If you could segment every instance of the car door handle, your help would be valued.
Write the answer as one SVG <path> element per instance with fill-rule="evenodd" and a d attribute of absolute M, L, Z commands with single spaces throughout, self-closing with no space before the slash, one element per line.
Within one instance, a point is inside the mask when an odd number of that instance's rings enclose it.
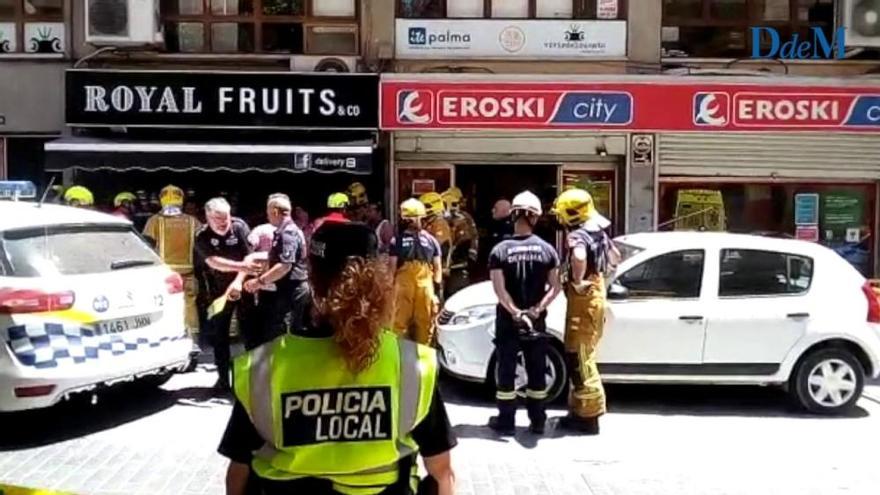
<path fill-rule="evenodd" d="M 806 312 L 799 312 L 795 313 L 791 313 L 787 314 L 787 318 L 796 319 L 810 318 L 810 314 Z"/>
<path fill-rule="evenodd" d="M 704 319 L 703 316 L 695 315 L 683 315 L 678 318 L 683 321 L 694 322 L 701 321 Z"/>

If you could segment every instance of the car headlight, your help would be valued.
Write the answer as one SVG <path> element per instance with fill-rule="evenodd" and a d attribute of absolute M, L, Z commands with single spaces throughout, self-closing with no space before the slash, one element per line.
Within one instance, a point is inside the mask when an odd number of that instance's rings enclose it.
<path fill-rule="evenodd" d="M 496 314 L 496 306 L 493 304 L 470 307 L 458 312 L 451 318 L 450 323 L 452 325 L 468 325 L 477 323 L 495 318 Z"/>

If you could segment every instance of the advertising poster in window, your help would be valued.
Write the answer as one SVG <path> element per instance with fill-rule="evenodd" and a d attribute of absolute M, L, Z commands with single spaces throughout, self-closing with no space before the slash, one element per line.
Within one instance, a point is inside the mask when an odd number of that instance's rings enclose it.
<path fill-rule="evenodd" d="M 795 236 L 796 239 L 805 241 L 810 242 L 818 242 L 820 238 L 819 228 L 818 225 L 800 225 L 796 227 Z"/>
<path fill-rule="evenodd" d="M 722 193 L 718 190 L 703 190 L 692 189 L 688 190 L 680 190 L 677 195 L 675 215 L 675 230 L 691 230 L 722 231 L 726 230 L 726 218 Z"/>
<path fill-rule="evenodd" d="M 795 195 L 795 225 L 800 226 L 813 226 L 819 224 L 819 194 L 811 193 L 807 194 L 799 194 Z"/>
<path fill-rule="evenodd" d="M 857 192 L 843 191 L 836 191 L 822 195 L 821 227 L 823 236 L 822 243 L 834 250 L 863 273 L 867 273 L 870 265 L 870 243 L 868 234 L 870 228 L 864 220 L 865 200 L 863 194 Z"/>

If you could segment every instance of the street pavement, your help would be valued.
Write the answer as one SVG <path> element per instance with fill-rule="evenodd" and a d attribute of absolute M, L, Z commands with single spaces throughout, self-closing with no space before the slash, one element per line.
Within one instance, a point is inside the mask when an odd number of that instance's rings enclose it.
<path fill-rule="evenodd" d="M 517 435 L 502 439 L 483 426 L 493 411 L 491 396 L 483 387 L 443 378 L 442 392 L 460 444 L 453 452 L 460 495 L 529 494 L 613 495 L 770 494 L 775 495 L 880 494 L 880 473 L 877 447 L 880 442 L 880 383 L 871 383 L 854 414 L 843 418 L 822 418 L 805 415 L 791 408 L 785 395 L 774 389 L 738 387 L 620 386 L 609 387 L 609 414 L 602 419 L 602 434 L 596 437 L 565 436 L 551 429 L 544 438 L 528 434 L 525 411 L 519 413 Z M 193 373 L 177 376 L 160 389 L 123 388 L 100 395 L 96 404 L 85 398 L 44 411 L 0 415 L 0 482 L 99 495 L 222 494 L 226 462 L 215 451 L 231 410 L 229 400 L 213 398 L 209 388 L 217 377 L 208 365 Z M 565 413 L 558 406 L 551 411 L 551 418 Z"/>

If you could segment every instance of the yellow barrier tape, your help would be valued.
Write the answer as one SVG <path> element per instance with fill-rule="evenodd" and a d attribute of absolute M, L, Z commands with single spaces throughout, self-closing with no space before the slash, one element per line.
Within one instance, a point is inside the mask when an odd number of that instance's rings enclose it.
<path fill-rule="evenodd" d="M 41 489 L 29 488 L 8 485 L 0 484 L 0 495 L 75 495 L 69 492 L 64 492 Z"/>

